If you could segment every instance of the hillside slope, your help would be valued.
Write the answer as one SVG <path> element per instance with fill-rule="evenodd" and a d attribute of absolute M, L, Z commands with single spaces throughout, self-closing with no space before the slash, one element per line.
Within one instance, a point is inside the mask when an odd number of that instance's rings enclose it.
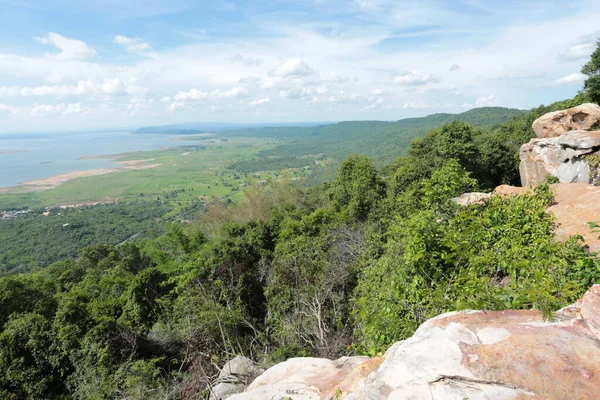
<path fill-rule="evenodd" d="M 342 159 L 353 153 L 363 154 L 375 158 L 377 163 L 381 165 L 392 161 L 399 156 L 405 155 L 412 140 L 425 135 L 429 131 L 455 120 L 466 122 L 481 128 L 493 128 L 525 112 L 520 110 L 497 107 L 486 107 L 473 109 L 460 114 L 434 114 L 426 117 L 403 119 L 395 122 L 375 121 L 348 121 L 314 127 L 274 127 L 251 129 L 234 130 L 222 133 L 227 135 L 238 136 L 261 136 L 285 138 L 290 139 L 292 143 L 287 143 L 262 153 L 262 157 L 299 157 L 311 154 L 323 154 L 328 157 Z"/>

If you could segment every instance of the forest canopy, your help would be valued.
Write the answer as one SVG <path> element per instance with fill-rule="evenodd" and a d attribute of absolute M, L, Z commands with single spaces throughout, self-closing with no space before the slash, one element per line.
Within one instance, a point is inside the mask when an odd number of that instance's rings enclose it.
<path fill-rule="evenodd" d="M 37 271 L 0 278 L 0 397 L 4 399 L 41 398 L 76 399 L 132 398 L 137 399 L 207 398 L 218 367 L 236 354 L 243 354 L 266 366 L 293 356 L 339 356 L 353 354 L 380 355 L 391 343 L 410 336 L 424 320 L 446 311 L 470 308 L 495 310 L 537 308 L 547 313 L 576 300 L 600 275 L 598 259 L 587 251 L 579 237 L 562 243 L 555 238 L 553 219 L 545 210 L 552 201 L 552 192 L 546 183 L 531 193 L 510 198 L 496 197 L 482 204 L 461 208 L 451 199 L 467 191 L 488 190 L 502 183 L 518 184 L 518 147 L 532 137 L 531 122 L 545 112 L 588 101 L 585 93 L 574 99 L 526 112 L 495 128 L 477 127 L 463 121 L 451 121 L 412 142 L 406 155 L 381 168 L 372 158 L 354 154 L 342 161 L 335 179 L 310 188 L 295 182 L 280 182 L 247 191 L 245 204 L 236 206 L 216 205 L 190 223 L 171 223 L 160 233 L 133 240 L 82 248 L 75 259 L 67 258 Z M 127 237 L 127 225 L 119 229 Z"/>

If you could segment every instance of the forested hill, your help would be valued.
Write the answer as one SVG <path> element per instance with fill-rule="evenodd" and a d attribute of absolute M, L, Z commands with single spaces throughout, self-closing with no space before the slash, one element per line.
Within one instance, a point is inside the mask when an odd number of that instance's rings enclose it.
<path fill-rule="evenodd" d="M 264 157 L 278 157 L 301 156 L 311 154 L 320 154 L 341 159 L 352 153 L 364 154 L 375 158 L 377 163 L 381 165 L 389 163 L 401 155 L 405 155 L 412 140 L 423 136 L 429 131 L 455 120 L 469 123 L 477 127 L 487 129 L 497 126 L 525 112 L 520 110 L 498 107 L 476 108 L 460 114 L 434 114 L 426 117 L 403 119 L 395 122 L 375 121 L 348 121 L 314 127 L 273 127 L 246 129 L 227 131 L 222 134 L 241 136 L 267 136 L 291 139 L 293 143 L 287 143 L 263 153 Z"/>
<path fill-rule="evenodd" d="M 288 124 L 260 126 L 249 126 L 230 124 L 188 124 L 141 128 L 135 133 L 154 133 L 187 134 L 199 133 L 199 128 L 204 132 L 217 132 L 224 136 L 275 137 L 292 141 L 271 150 L 263 152 L 262 157 L 276 158 L 275 163 L 285 167 L 286 162 L 294 165 L 298 163 L 289 159 L 311 154 L 322 154 L 328 157 L 334 157 L 340 160 L 353 153 L 363 154 L 375 158 L 379 165 L 388 164 L 401 155 L 405 155 L 412 140 L 423 136 L 428 132 L 452 121 L 462 121 L 483 129 L 494 128 L 526 111 L 501 107 L 481 107 L 458 114 L 439 113 L 424 117 L 403 119 L 394 122 L 384 121 L 346 121 L 315 126 L 311 124 Z"/>

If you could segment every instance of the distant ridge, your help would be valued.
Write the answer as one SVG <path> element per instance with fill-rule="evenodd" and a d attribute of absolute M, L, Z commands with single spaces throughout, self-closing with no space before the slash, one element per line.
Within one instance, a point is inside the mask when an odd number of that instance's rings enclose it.
<path fill-rule="evenodd" d="M 271 127 L 231 130 L 220 134 L 243 136 L 289 138 L 292 142 L 261 153 L 261 157 L 279 157 L 283 158 L 296 157 L 311 154 L 320 154 L 341 159 L 352 153 L 364 154 L 375 159 L 377 164 L 381 165 L 392 162 L 397 156 L 405 155 L 412 140 L 423 136 L 428 132 L 452 121 L 463 121 L 484 129 L 493 128 L 527 111 L 500 107 L 484 107 L 469 110 L 459 114 L 438 113 L 424 117 L 403 119 L 394 122 L 376 121 L 347 121 L 312 127 Z"/>
<path fill-rule="evenodd" d="M 270 150 L 261 153 L 261 158 L 270 158 L 284 160 L 291 165 L 300 164 L 296 158 L 311 154 L 322 154 L 326 156 L 341 159 L 352 153 L 364 154 L 375 159 L 378 165 L 389 163 L 399 156 L 405 155 L 412 139 L 423 136 L 428 132 L 452 121 L 463 121 L 484 129 L 491 129 L 527 111 L 501 107 L 483 107 L 469 110 L 460 114 L 438 113 L 423 117 L 409 118 L 396 121 L 345 121 L 334 123 L 245 124 L 211 122 L 168 125 L 140 128 L 134 133 L 174 134 L 181 135 L 207 133 L 218 133 L 223 136 L 272 137 L 289 139 L 289 142 Z"/>

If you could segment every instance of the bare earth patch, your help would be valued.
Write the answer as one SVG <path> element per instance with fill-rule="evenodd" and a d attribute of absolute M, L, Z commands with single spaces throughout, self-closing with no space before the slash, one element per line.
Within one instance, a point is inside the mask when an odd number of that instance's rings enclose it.
<path fill-rule="evenodd" d="M 105 168 L 70 172 L 58 175 L 52 177 L 22 182 L 19 186 L 4 188 L 0 188 L 0 194 L 5 193 L 17 193 L 34 192 L 52 189 L 57 187 L 71 180 L 108 174 L 117 172 L 133 170 L 140 170 L 158 167 L 160 163 L 149 163 L 155 159 L 143 160 L 119 161 L 115 163 L 121 165 L 117 168 Z"/>

